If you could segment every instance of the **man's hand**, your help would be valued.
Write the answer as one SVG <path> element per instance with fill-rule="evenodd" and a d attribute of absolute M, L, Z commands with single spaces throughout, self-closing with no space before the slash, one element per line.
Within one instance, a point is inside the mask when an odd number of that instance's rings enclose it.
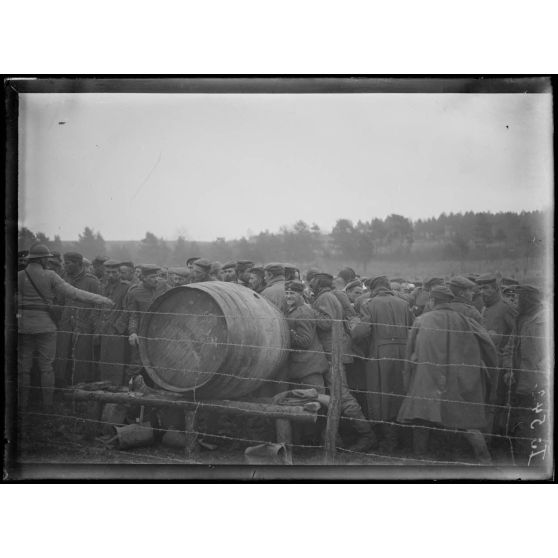
<path fill-rule="evenodd" d="M 137 334 L 136 333 L 132 333 L 129 337 L 129 343 L 132 347 L 136 345 L 139 345 L 139 339 Z"/>
<path fill-rule="evenodd" d="M 111 307 L 112 307 L 115 305 L 113 301 L 109 298 L 105 297 L 101 297 L 101 299 L 100 304 L 104 306 Z"/>

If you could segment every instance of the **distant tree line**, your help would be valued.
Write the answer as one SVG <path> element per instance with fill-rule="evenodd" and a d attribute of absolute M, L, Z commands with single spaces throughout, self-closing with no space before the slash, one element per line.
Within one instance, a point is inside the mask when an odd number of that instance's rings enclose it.
<path fill-rule="evenodd" d="M 544 213 L 540 211 L 518 213 L 510 212 L 491 213 L 487 212 L 443 213 L 438 217 L 413 221 L 395 213 L 383 219 L 374 218 L 369 221 L 354 221 L 344 218 L 338 220 L 330 233 L 322 232 L 316 223 L 310 225 L 300 220 L 290 227 L 284 226 L 277 232 L 263 231 L 256 235 L 230 240 L 219 238 L 211 242 L 191 241 L 180 235 L 176 241 L 167 241 L 148 231 L 140 241 L 106 242 L 101 234 L 86 226 L 76 242 L 63 242 L 57 234 L 52 240 L 40 232 L 35 233 L 24 227 L 19 229 L 18 249 L 26 249 L 34 242 L 45 242 L 51 249 L 61 251 L 76 250 L 91 259 L 98 255 L 104 255 L 121 261 L 148 262 L 163 265 L 183 265 L 187 257 L 200 256 L 222 262 L 241 259 L 250 259 L 257 262 L 281 261 L 308 265 L 323 259 L 350 262 L 365 270 L 373 260 L 437 261 L 447 259 L 467 261 L 495 258 L 535 258 L 541 256 L 545 242 L 550 237 Z"/>

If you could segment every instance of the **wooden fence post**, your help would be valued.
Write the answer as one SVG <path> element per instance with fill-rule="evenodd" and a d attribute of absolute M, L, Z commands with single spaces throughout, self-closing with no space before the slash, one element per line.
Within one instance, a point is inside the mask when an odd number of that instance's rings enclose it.
<path fill-rule="evenodd" d="M 343 337 L 343 323 L 335 320 L 332 324 L 332 349 L 329 390 L 330 394 L 330 403 L 328 409 L 325 439 L 325 451 L 324 460 L 326 464 L 332 464 L 335 462 L 336 448 L 336 442 L 341 412 L 342 369 Z"/>

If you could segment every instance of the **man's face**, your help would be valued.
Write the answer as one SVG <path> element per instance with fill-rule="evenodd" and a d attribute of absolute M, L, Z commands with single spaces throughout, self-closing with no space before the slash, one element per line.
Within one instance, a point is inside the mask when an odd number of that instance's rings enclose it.
<path fill-rule="evenodd" d="M 140 279 L 142 275 L 142 273 L 141 268 L 137 267 L 137 269 L 136 267 L 134 273 L 136 277 L 136 278 Z"/>
<path fill-rule="evenodd" d="M 249 283 L 250 277 L 250 270 L 248 269 L 238 273 L 237 276 L 239 280 L 245 283 Z"/>
<path fill-rule="evenodd" d="M 290 290 L 286 290 L 285 293 L 285 299 L 288 306 L 292 306 L 296 305 L 300 303 L 301 296 L 298 292 Z"/>
<path fill-rule="evenodd" d="M 126 266 L 120 266 L 120 274 L 121 278 L 127 281 L 131 281 L 133 279 L 134 273 L 134 272 L 133 268 Z"/>
<path fill-rule="evenodd" d="M 470 288 L 462 290 L 462 296 L 469 301 L 472 301 L 473 299 L 473 288 Z"/>
<path fill-rule="evenodd" d="M 80 271 L 82 268 L 82 264 L 79 263 L 74 260 L 69 260 L 65 259 L 64 262 L 64 268 L 67 274 L 71 276 L 77 275 Z"/>
<path fill-rule="evenodd" d="M 234 268 L 230 267 L 223 270 L 222 269 L 223 276 L 223 280 L 226 282 L 234 282 L 236 279 L 236 272 Z"/>
<path fill-rule="evenodd" d="M 483 300 L 485 303 L 492 299 L 497 292 L 497 291 L 496 287 L 494 283 L 489 283 L 491 284 L 483 284 L 480 286 L 480 290 Z"/>
<path fill-rule="evenodd" d="M 109 268 L 105 269 L 105 276 L 107 279 L 108 283 L 114 284 L 115 283 L 119 281 L 120 277 L 120 273 L 118 269 L 116 268 Z"/>
<path fill-rule="evenodd" d="M 260 274 L 256 273 L 250 273 L 249 282 L 249 286 L 254 290 L 255 290 L 261 286 L 263 282 L 263 278 Z"/>
<path fill-rule="evenodd" d="M 346 292 L 349 299 L 353 304 L 359 296 L 361 296 L 363 292 L 363 288 L 360 286 L 356 286 Z"/>
<path fill-rule="evenodd" d="M 144 275 L 142 277 L 142 281 L 147 287 L 151 288 L 155 288 L 157 284 L 157 277 L 158 277 L 156 273 L 150 273 L 152 274 Z"/>

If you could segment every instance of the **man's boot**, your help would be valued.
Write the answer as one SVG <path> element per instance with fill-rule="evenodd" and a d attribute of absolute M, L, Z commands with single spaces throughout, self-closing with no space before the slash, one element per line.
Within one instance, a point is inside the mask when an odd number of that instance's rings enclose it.
<path fill-rule="evenodd" d="M 484 437 L 479 430 L 471 430 L 466 432 L 465 436 L 471 445 L 474 451 L 475 456 L 480 463 L 484 465 L 488 465 L 492 464 L 492 460 Z"/>
<path fill-rule="evenodd" d="M 369 427 L 369 430 L 365 432 L 361 432 L 360 431 L 361 435 L 356 442 L 349 448 L 349 451 L 358 452 L 366 452 L 378 448 L 378 442 L 375 434 L 371 427 Z"/>

